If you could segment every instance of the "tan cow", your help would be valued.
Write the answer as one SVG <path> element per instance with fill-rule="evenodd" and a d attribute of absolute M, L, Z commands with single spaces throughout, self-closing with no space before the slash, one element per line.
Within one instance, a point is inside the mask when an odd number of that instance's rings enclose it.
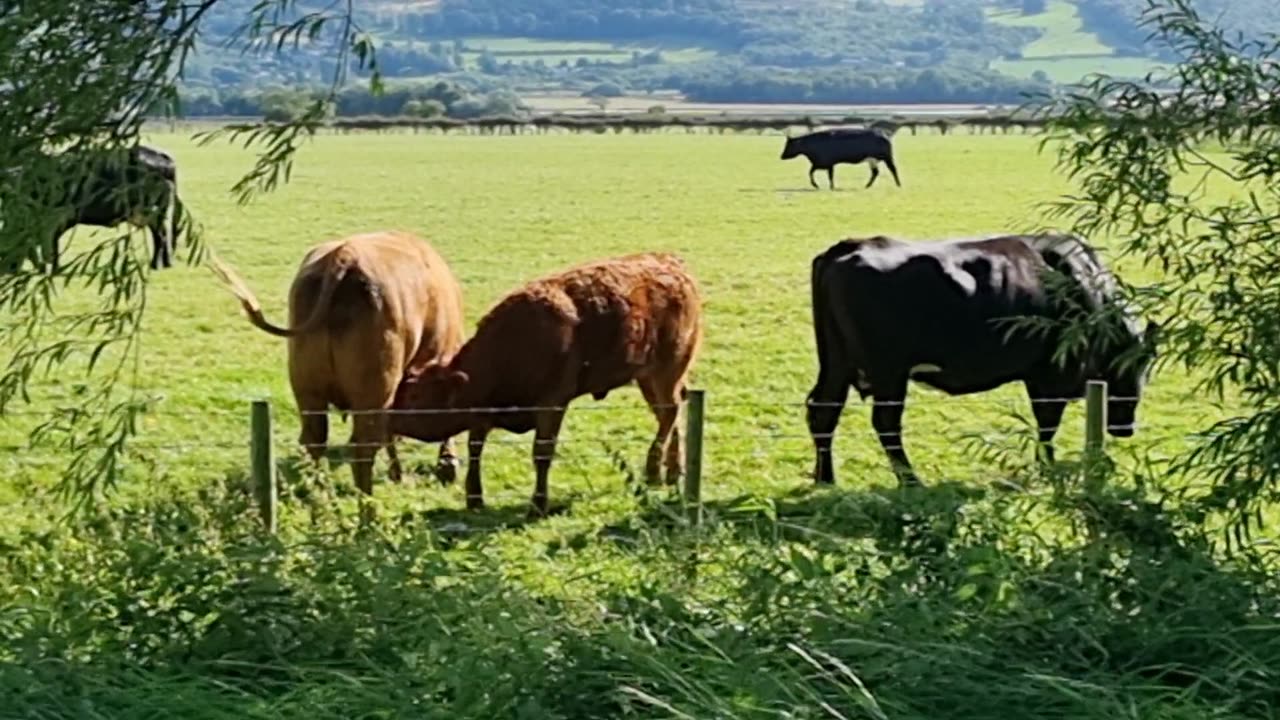
<path fill-rule="evenodd" d="M 533 281 L 507 295 L 480 320 L 475 334 L 450 361 L 432 363 L 408 373 L 396 396 L 396 409 L 438 411 L 423 414 L 397 413 L 390 420 L 393 433 L 431 442 L 469 430 L 469 460 L 466 478 L 467 508 L 483 508 L 480 459 L 487 433 L 497 427 L 517 434 L 535 430 L 533 457 L 536 479 L 530 515 L 544 515 L 547 510 L 547 476 L 566 407 L 571 400 L 589 394 L 601 401 L 612 390 L 635 381 L 658 419 L 658 430 L 647 457 L 646 480 L 656 484 L 662 455 L 666 451 L 667 483 L 674 483 L 683 472 L 677 423 L 679 404 L 686 394 L 686 378 L 702 339 L 701 299 L 698 287 L 679 257 L 666 253 L 642 253 L 590 262 Z M 498 412 L 482 411 L 494 407 L 532 409 Z"/>
<path fill-rule="evenodd" d="M 251 323 L 272 335 L 288 338 L 288 365 L 290 381 L 301 420 L 300 441 L 315 461 L 326 451 L 329 405 L 352 415 L 353 472 L 357 487 L 367 495 L 372 494 L 372 466 L 379 447 L 387 447 L 393 481 L 400 482 L 401 471 L 384 410 L 391 407 L 398 385 L 407 369 L 452 356 L 463 343 L 462 292 L 447 263 L 426 241 L 410 233 L 390 231 L 354 235 L 316 245 L 305 254 L 289 292 L 289 328 L 276 327 L 264 318 L 259 301 L 234 271 L 214 258 L 211 267 L 240 302 Z M 437 475 L 443 484 L 454 480 L 457 462 L 450 437 L 441 436 Z"/>

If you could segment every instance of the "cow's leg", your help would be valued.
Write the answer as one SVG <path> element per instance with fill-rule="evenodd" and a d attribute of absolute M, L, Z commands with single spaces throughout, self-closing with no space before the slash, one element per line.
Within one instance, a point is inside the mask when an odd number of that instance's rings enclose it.
<path fill-rule="evenodd" d="M 890 171 L 895 183 L 898 187 L 902 187 L 895 164 L 892 157 L 886 157 L 883 161 Z"/>
<path fill-rule="evenodd" d="M 62 237 L 72 225 L 64 223 L 57 228 L 50 239 L 47 248 L 43 251 L 49 253 L 48 266 L 50 269 L 50 274 L 55 274 L 59 271 L 60 249 L 60 241 Z M 40 263 L 42 271 L 45 266 L 43 259 Z M 40 257 L 43 253 L 38 251 L 37 256 Z"/>
<path fill-rule="evenodd" d="M 163 216 L 158 220 L 152 221 L 148 227 L 153 243 L 153 253 L 150 267 L 154 270 L 163 267 L 167 268 L 172 266 L 170 247 L 164 231 Z"/>
<path fill-rule="evenodd" d="M 834 178 L 835 165 L 833 164 L 832 166 L 827 168 L 827 172 L 829 180 L 829 187 L 832 191 L 835 189 Z"/>
<path fill-rule="evenodd" d="M 484 505 L 481 475 L 481 458 L 488 432 L 488 428 L 474 428 L 469 431 L 468 440 L 468 468 L 465 480 L 466 506 L 468 510 L 476 510 L 483 509 Z"/>
<path fill-rule="evenodd" d="M 814 189 L 819 189 L 819 186 L 814 177 L 814 173 L 819 169 L 815 166 L 811 165 L 809 172 L 809 178 L 811 185 Z"/>
<path fill-rule="evenodd" d="M 48 264 L 50 270 L 50 274 L 56 274 L 59 269 L 59 235 L 55 234 L 50 240 L 47 252 L 50 253 Z M 42 262 L 41 265 L 46 264 Z"/>
<path fill-rule="evenodd" d="M 645 399 L 658 421 L 657 432 L 648 453 L 645 473 L 647 485 L 658 485 L 661 462 L 666 451 L 667 484 L 675 484 L 682 473 L 679 454 L 679 437 L 676 425 L 679 411 L 678 394 L 668 383 L 663 383 L 651 378 L 646 378 L 637 382 Z"/>
<path fill-rule="evenodd" d="M 535 439 L 533 447 L 533 462 L 535 469 L 535 489 L 531 499 L 530 518 L 546 516 L 548 505 L 548 474 L 556 448 L 556 443 L 565 412 L 563 408 L 553 410 L 539 411 L 535 420 Z"/>
<path fill-rule="evenodd" d="M 319 395 L 299 394 L 295 398 L 300 416 L 300 426 L 299 442 L 313 462 L 318 462 L 326 451 L 329 426 L 329 421 L 327 413 L 328 401 Z"/>
<path fill-rule="evenodd" d="M 870 176 L 866 186 L 866 188 L 870 188 L 877 179 L 880 172 L 877 160 L 873 158 L 869 160 Z"/>
<path fill-rule="evenodd" d="M 453 438 L 451 437 L 440 443 L 435 474 L 438 482 L 443 486 L 449 486 L 456 482 L 458 466 L 460 462 L 456 455 L 453 445 Z"/>
<path fill-rule="evenodd" d="M 1043 456 L 1046 463 L 1052 465 L 1056 459 L 1052 443 L 1062 419 L 1067 403 L 1063 398 L 1064 393 L 1058 392 L 1053 392 L 1027 384 L 1027 392 L 1032 405 L 1032 411 L 1037 423 L 1038 435 L 1038 445 L 1043 451 Z"/>
<path fill-rule="evenodd" d="M 845 374 L 830 367 L 820 367 L 818 378 L 806 399 L 806 417 L 808 428 L 815 446 L 814 480 L 818 484 L 830 485 L 835 483 L 832 455 L 833 438 L 848 396 L 849 382 Z M 826 365 L 821 357 L 820 364 Z"/>
<path fill-rule="evenodd" d="M 907 391 L 907 380 L 878 384 L 873 394 L 872 425 L 901 485 L 922 485 L 911 466 L 903 445 L 902 422 Z"/>
<path fill-rule="evenodd" d="M 378 449 L 387 445 L 389 437 L 387 416 L 382 412 L 352 411 L 352 432 L 350 442 L 352 447 L 351 462 L 356 485 L 360 492 L 367 496 L 371 496 L 373 491 L 372 481 L 373 467 Z"/>
<path fill-rule="evenodd" d="M 387 436 L 386 447 L 389 462 L 388 475 L 390 481 L 397 484 L 403 483 L 403 473 L 396 447 L 396 436 L 388 432 Z"/>

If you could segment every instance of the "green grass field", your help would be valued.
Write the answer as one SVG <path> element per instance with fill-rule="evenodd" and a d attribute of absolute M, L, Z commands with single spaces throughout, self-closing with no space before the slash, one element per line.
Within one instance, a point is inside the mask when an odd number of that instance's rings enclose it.
<path fill-rule="evenodd" d="M 1015 10 L 989 10 L 989 16 L 993 21 L 1009 25 L 1041 28 L 1045 31 L 1043 36 L 1022 49 L 1022 58 L 1018 60 L 997 60 L 992 63 L 992 69 L 1015 75 L 1029 76 L 1038 71 L 1042 71 L 1055 82 L 1076 83 L 1090 73 L 1104 73 L 1119 77 L 1140 77 L 1152 70 L 1159 68 L 1161 64 L 1148 58 L 1118 56 L 1113 48 L 1100 41 L 1096 35 L 1085 30 L 1075 4 L 1066 0 L 1052 0 L 1044 13 L 1026 16 Z"/>
<path fill-rule="evenodd" d="M 486 512 L 464 513 L 461 487 L 439 488 L 425 474 L 414 484 L 389 485 L 381 455 L 374 486 L 380 521 L 373 534 L 358 530 L 348 467 L 332 470 L 340 495 L 315 516 L 294 496 L 306 486 L 294 443 L 298 426 L 285 373 L 285 344 L 252 328 L 206 268 L 181 265 L 153 276 L 138 380 L 142 390 L 165 398 L 137 440 L 142 452 L 102 519 L 56 526 L 58 459 L 19 449 L 0 456 L 6 558 L 0 566 L 0 695 L 16 698 L 5 717 L 386 717 L 921 717 L 1259 717 L 1271 693 L 1237 664 L 1276 658 L 1275 630 L 1263 629 L 1248 573 L 1201 554 L 1165 556 L 1115 529 L 1095 546 L 1068 528 L 1081 512 L 1032 480 L 1032 493 L 1007 492 L 1000 480 L 1024 481 L 1031 456 L 1017 455 L 1024 469 L 995 469 L 965 443 L 970 433 L 995 441 L 1021 431 L 1029 408 L 1019 387 L 954 400 L 914 387 L 905 419 L 908 449 L 929 490 L 897 492 L 862 405 L 847 408 L 837 437 L 837 488 L 815 491 L 802 404 L 816 372 L 808 303 L 810 257 L 843 236 L 884 233 L 920 239 L 1014 229 L 1039 221 L 1035 206 L 1067 188 L 1029 137 L 902 135 L 896 145 L 904 188 L 887 178 L 865 191 L 866 167 L 841 167 L 837 192 L 809 190 L 802 161 L 780 162 L 780 137 L 667 135 L 625 136 L 439 137 L 393 135 L 322 136 L 302 151 L 290 185 L 244 209 L 226 191 L 250 163 L 249 154 L 166 134 L 151 139 L 178 157 L 181 188 L 212 249 L 241 272 L 277 323 L 284 319 L 286 290 L 305 248 L 332 237 L 382 228 L 416 230 L 441 250 L 463 285 L 469 325 L 506 291 L 531 278 L 589 258 L 645 250 L 671 250 L 684 255 L 705 292 L 706 338 L 692 381 L 707 392 L 703 531 L 671 530 L 659 492 L 633 497 L 626 474 L 640 472 L 655 423 L 633 387 L 570 408 L 550 482 L 552 497 L 569 512 L 531 524 L 522 518 L 532 484 L 531 437 L 495 433 L 485 456 Z M 1122 465 L 1128 449 L 1170 454 L 1218 412 L 1190 393 L 1191 379 L 1169 370 L 1148 389 L 1136 439 L 1112 444 Z M 279 539 L 259 538 L 245 488 L 249 402 L 270 398 L 285 494 Z M 1082 446 L 1083 410 L 1069 410 L 1057 447 L 1069 461 Z M 1151 678 L 1168 652 L 1204 686 Z M 0 445 L 21 445 L 34 417 L 0 419 Z M 435 447 L 401 443 L 406 470 L 434 459 Z M 348 426 L 334 415 L 330 439 L 345 442 Z M 683 575 L 695 549 L 701 562 L 696 581 Z M 70 245 L 83 250 L 94 234 L 82 228 Z M 1117 488 L 1116 507 L 1134 507 Z"/>
<path fill-rule="evenodd" d="M 624 62 L 631 59 L 633 52 L 645 53 L 660 49 L 665 62 L 672 63 L 697 62 L 715 57 L 716 50 L 699 47 L 676 39 L 657 38 L 631 43 L 548 40 L 518 37 L 477 37 L 464 38 L 464 58 L 470 67 L 474 67 L 484 51 L 488 51 L 501 62 L 532 63 L 539 60 L 552 65 L 565 61 L 572 63 L 584 58 L 590 61 Z"/>

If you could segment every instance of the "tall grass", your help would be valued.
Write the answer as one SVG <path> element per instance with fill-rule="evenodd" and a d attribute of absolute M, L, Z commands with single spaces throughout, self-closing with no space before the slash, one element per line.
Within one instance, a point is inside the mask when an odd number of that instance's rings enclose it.
<path fill-rule="evenodd" d="M 1038 495 L 946 487 L 881 494 L 818 492 L 765 507 L 713 504 L 700 546 L 698 577 L 689 578 L 689 529 L 670 526 L 661 506 L 651 506 L 617 534 L 613 553 L 637 553 L 656 572 L 636 591 L 601 586 L 572 600 L 533 590 L 509 576 L 483 534 L 451 541 L 414 516 L 387 518 L 365 531 L 332 514 L 308 531 L 263 538 L 255 528 L 246 488 L 232 483 L 191 496 L 137 504 L 61 530 L 24 534 L 2 549 L 0 639 L 0 716 L 16 718 L 607 718 L 831 718 L 1268 717 L 1280 699 L 1279 587 L 1259 549 L 1228 563 L 1214 559 L 1191 521 L 1117 490 L 1087 499 L 1067 491 Z"/>

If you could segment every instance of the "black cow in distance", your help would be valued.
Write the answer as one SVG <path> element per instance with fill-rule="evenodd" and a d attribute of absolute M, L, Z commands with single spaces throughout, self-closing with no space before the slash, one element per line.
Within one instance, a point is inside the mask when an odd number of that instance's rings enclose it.
<path fill-rule="evenodd" d="M 893 158 L 892 141 L 888 134 L 878 129 L 852 128 L 835 128 L 787 138 L 781 156 L 782 161 L 804 155 L 811 164 L 809 171 L 810 183 L 815 189 L 819 187 L 813 176 L 816 171 L 825 170 L 828 175 L 830 188 L 834 190 L 834 171 L 836 165 L 842 163 L 857 164 L 865 161 L 870 164 L 871 172 L 866 188 L 871 186 L 879 176 L 879 164 L 884 163 L 891 173 L 897 185 L 902 187 Z"/>

